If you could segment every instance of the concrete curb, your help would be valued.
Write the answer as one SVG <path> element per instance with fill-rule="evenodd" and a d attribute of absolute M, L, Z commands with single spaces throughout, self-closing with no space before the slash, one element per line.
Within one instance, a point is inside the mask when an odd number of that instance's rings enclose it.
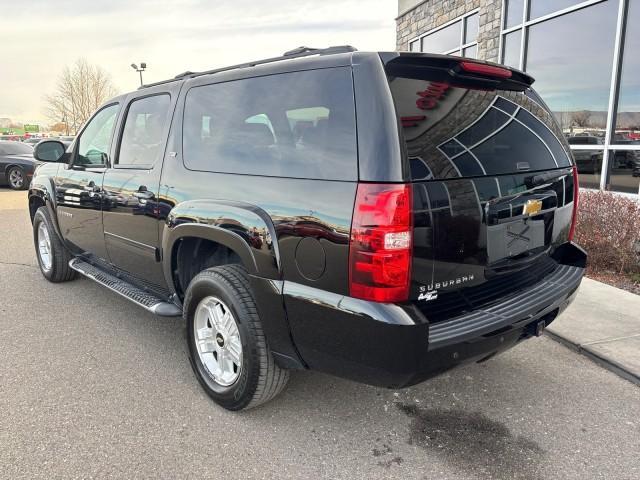
<path fill-rule="evenodd" d="M 546 330 L 545 331 L 545 335 L 571 349 L 585 356 L 593 361 L 600 366 L 614 373 L 624 379 L 636 385 L 640 386 L 640 376 L 636 375 L 617 362 L 608 358 L 606 358 L 593 351 L 588 348 L 588 345 L 583 346 L 572 341 L 556 333 Z"/>

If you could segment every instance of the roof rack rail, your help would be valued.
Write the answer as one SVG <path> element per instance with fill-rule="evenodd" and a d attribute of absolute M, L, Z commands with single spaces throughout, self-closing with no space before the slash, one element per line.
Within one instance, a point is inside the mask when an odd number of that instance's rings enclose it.
<path fill-rule="evenodd" d="M 326 54 L 345 53 L 357 51 L 356 48 L 349 45 L 344 45 L 342 46 L 334 46 L 321 49 L 311 47 L 301 46 L 294 49 L 288 51 L 283 54 L 283 57 L 300 56 L 312 55 L 317 54 Z"/>
<path fill-rule="evenodd" d="M 185 72 L 179 74 L 174 77 L 173 78 L 168 80 L 171 81 L 185 77 L 190 76 L 188 75 L 192 75 L 196 72 L 189 71 L 185 71 Z"/>
<path fill-rule="evenodd" d="M 137 89 L 142 89 L 172 82 L 186 78 L 191 78 L 242 68 L 251 67 L 283 60 L 303 57 L 315 55 L 327 55 L 353 52 L 358 50 L 354 47 L 347 44 L 342 46 L 333 46 L 325 48 L 315 48 L 302 46 L 286 52 L 281 56 L 275 57 L 238 64 L 226 67 L 199 72 L 195 72 L 187 71 L 178 75 L 173 78 L 149 84 L 142 85 Z"/>

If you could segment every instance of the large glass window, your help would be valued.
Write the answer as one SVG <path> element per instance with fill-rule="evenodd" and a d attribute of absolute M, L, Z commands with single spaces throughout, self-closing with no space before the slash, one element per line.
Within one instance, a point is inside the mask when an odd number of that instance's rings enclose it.
<path fill-rule="evenodd" d="M 428 32 L 421 37 L 410 42 L 409 47 L 409 51 L 419 51 L 433 53 L 457 55 L 474 58 L 477 56 L 477 42 L 479 27 L 479 13 L 476 11 L 472 11 L 443 26 L 439 27 Z"/>
<path fill-rule="evenodd" d="M 422 50 L 426 52 L 436 53 L 440 53 L 459 48 L 461 41 L 461 34 L 462 22 L 457 22 L 446 27 L 440 29 L 422 38 Z"/>
<path fill-rule="evenodd" d="M 346 67 L 274 75 L 194 87 L 186 95 L 183 132 L 183 152 L 185 165 L 190 169 L 218 172 L 289 177 L 340 180 L 355 180 L 357 176 L 355 114 L 351 70 Z"/>
<path fill-rule="evenodd" d="M 638 193 L 640 178 L 640 61 L 635 48 L 640 42 L 640 0 L 506 0 L 504 26 L 502 34 L 502 62 L 517 67 L 521 54 L 524 59 L 524 69 L 536 79 L 534 86 L 555 114 L 571 147 L 580 172 L 582 186 L 597 188 L 602 185 L 611 190 Z M 612 69 L 619 59 L 621 67 L 615 76 Z M 616 35 L 620 35 L 620 50 L 616 50 Z M 613 112 L 608 109 L 613 98 L 616 107 Z M 522 28 L 525 32 L 525 46 L 521 45 Z M 528 4 L 528 15 L 523 15 L 524 4 Z M 602 171 L 606 162 L 607 171 Z"/>
<path fill-rule="evenodd" d="M 520 68 L 521 39 L 522 33 L 520 29 L 518 29 L 504 36 L 503 43 L 503 56 L 502 63 L 511 67 Z"/>
<path fill-rule="evenodd" d="M 620 91 L 616 122 L 616 135 L 613 140 L 615 144 L 625 140 L 630 141 L 640 140 L 640 56 L 638 50 L 640 43 L 640 1 L 629 1 L 626 29 L 625 46 L 623 57 L 620 84 Z"/>
<path fill-rule="evenodd" d="M 465 22 L 464 44 L 466 44 L 477 41 L 478 34 L 479 28 L 479 14 L 475 13 L 466 17 Z"/>
<path fill-rule="evenodd" d="M 536 78 L 535 88 L 561 121 L 563 130 L 573 133 L 579 131 L 603 132 L 605 128 L 610 90 L 612 61 L 614 52 L 615 36 L 617 17 L 617 0 L 610 0 L 533 25 L 529 27 L 528 48 L 526 56 L 526 70 Z"/>
<path fill-rule="evenodd" d="M 556 12 L 580 3 L 586 0 L 530 0 L 530 10 L 529 19 L 535 19 L 551 13 Z"/>
<path fill-rule="evenodd" d="M 522 23 L 523 18 L 524 0 L 504 0 L 507 1 L 505 14 L 506 14 L 505 24 L 505 28 L 509 28 Z"/>

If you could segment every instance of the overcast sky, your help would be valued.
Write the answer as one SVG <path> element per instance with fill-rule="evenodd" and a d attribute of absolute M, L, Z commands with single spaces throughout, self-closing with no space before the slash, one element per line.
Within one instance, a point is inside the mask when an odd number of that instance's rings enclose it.
<path fill-rule="evenodd" d="M 54 89 L 56 79 L 63 67 L 82 57 L 107 69 L 120 93 L 135 89 L 140 80 L 129 64 L 145 61 L 149 70 L 143 74 L 145 83 L 165 79 L 187 70 L 197 71 L 277 55 L 301 45 L 319 47 L 333 45 L 350 44 L 361 50 L 393 50 L 395 46 L 395 18 L 397 11 L 397 0 L 75 0 L 41 0 L 15 1 L 1 0 L 0 29 L 0 79 L 0 117 L 8 117 L 21 122 L 49 122 L 44 115 L 43 96 Z"/>

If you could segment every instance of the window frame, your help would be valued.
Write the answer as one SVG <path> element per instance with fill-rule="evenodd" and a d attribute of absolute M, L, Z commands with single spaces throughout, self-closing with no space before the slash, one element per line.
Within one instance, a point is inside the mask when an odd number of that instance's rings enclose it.
<path fill-rule="evenodd" d="M 461 22 L 459 45 L 455 48 L 442 52 L 431 52 L 436 54 L 451 55 L 457 53 L 462 57 L 464 50 L 474 46 L 478 47 L 478 38 L 472 42 L 464 42 L 467 24 L 467 17 L 473 16 L 475 14 L 479 14 L 481 8 L 476 8 L 463 14 L 416 37 L 409 39 L 408 44 L 408 50 L 416 52 L 425 52 L 422 48 L 423 38 L 446 28 L 458 22 Z M 418 42 L 418 50 L 411 50 L 411 45 L 415 43 Z"/>
<path fill-rule="evenodd" d="M 630 0 L 619 0 L 613 55 L 613 65 L 609 89 L 608 109 L 605 125 L 605 134 L 603 143 L 595 145 L 570 145 L 570 150 L 592 150 L 603 151 L 603 157 L 600 175 L 600 190 L 607 190 L 609 166 L 615 156 L 615 151 L 640 151 L 640 146 L 618 144 L 615 140 L 615 128 L 621 83 L 623 54 L 626 46 L 625 41 L 629 6 Z M 590 7 L 609 0 L 587 0 L 534 19 L 529 19 L 529 15 L 531 0 L 524 0 L 522 22 L 506 29 L 506 12 L 508 0 L 502 0 L 501 23 L 498 57 L 500 62 L 504 62 L 504 42 L 507 34 L 521 30 L 520 55 L 519 64 L 516 68 L 526 72 L 529 27 L 553 19 Z M 639 184 L 638 196 L 640 196 L 640 186 Z"/>
<path fill-rule="evenodd" d="M 94 113 L 86 122 L 83 126 L 81 130 L 76 136 L 73 142 L 73 151 L 71 161 L 68 163 L 70 168 L 80 169 L 84 170 L 89 169 L 102 169 L 109 168 L 112 164 L 112 158 L 111 156 L 115 133 L 119 118 L 122 112 L 122 103 L 119 101 L 113 101 L 107 104 L 103 105 L 98 109 Z M 108 155 L 106 164 L 98 164 L 80 165 L 76 164 L 78 157 L 81 139 L 87 128 L 95 118 L 98 115 L 103 111 L 114 106 L 118 107 L 114 121 L 114 127 L 110 137 L 107 155 Z"/>
<path fill-rule="evenodd" d="M 173 101 L 173 98 L 170 91 L 158 91 L 134 97 L 129 100 L 122 115 L 122 119 L 118 128 L 118 133 L 116 147 L 114 154 L 114 158 L 111 164 L 111 168 L 125 170 L 152 170 L 157 163 L 159 158 L 163 158 L 164 152 L 166 148 L 167 132 L 170 127 Z M 132 104 L 137 101 L 151 97 L 165 95 L 169 97 L 169 104 L 166 115 L 165 122 L 162 132 L 161 144 L 163 147 L 153 163 L 149 164 L 137 164 L 121 165 L 118 163 L 120 154 L 122 141 L 130 109 Z"/>

